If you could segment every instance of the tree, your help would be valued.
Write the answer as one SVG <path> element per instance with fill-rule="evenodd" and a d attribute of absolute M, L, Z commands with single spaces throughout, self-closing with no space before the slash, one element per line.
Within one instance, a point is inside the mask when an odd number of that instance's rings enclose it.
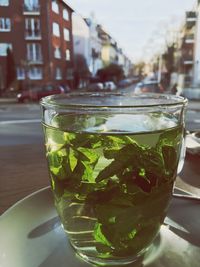
<path fill-rule="evenodd" d="M 163 56 L 163 60 L 164 60 L 167 71 L 167 74 L 166 72 L 164 79 L 165 77 L 165 86 L 168 87 L 170 83 L 170 79 L 171 75 L 175 70 L 175 61 L 174 57 L 175 49 L 175 44 L 174 44 L 167 46 L 167 47 L 166 51 Z"/>
<path fill-rule="evenodd" d="M 116 82 L 123 78 L 124 76 L 124 72 L 122 67 L 116 64 L 110 64 L 110 65 L 104 68 L 98 70 L 97 75 L 98 76 L 99 76 L 101 81 L 103 82 L 107 81 L 112 80 Z"/>
<path fill-rule="evenodd" d="M 12 50 L 8 47 L 7 50 L 6 67 L 6 87 L 7 89 L 11 87 L 16 80 L 16 71 L 14 58 Z"/>

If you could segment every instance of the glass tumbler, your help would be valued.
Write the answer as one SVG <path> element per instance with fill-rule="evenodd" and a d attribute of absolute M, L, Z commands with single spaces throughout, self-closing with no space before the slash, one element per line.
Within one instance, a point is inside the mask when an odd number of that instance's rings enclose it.
<path fill-rule="evenodd" d="M 184 117 L 187 100 L 181 97 L 169 95 L 155 94 L 140 95 L 116 93 L 77 93 L 65 95 L 49 96 L 41 100 L 42 112 L 42 120 L 45 138 L 46 151 L 52 190 L 57 211 L 64 229 L 76 253 L 89 262 L 106 266 L 128 264 L 136 260 L 144 254 L 150 246 L 158 233 L 166 215 L 172 193 L 177 171 L 184 134 Z"/>

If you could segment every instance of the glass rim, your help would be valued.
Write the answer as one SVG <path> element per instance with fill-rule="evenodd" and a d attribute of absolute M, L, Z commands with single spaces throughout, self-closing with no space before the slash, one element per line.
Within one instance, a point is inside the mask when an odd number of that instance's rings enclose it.
<path fill-rule="evenodd" d="M 110 109 L 115 108 L 123 108 L 121 109 L 130 108 L 147 108 L 164 106 L 165 107 L 186 106 L 188 102 L 187 98 L 170 94 L 149 93 L 143 94 L 139 94 L 124 92 L 71 92 L 73 93 L 51 95 L 44 97 L 40 100 L 40 105 L 45 108 L 67 108 L 71 109 L 73 108 L 78 109 L 91 108 L 95 109 L 108 108 Z M 74 97 L 80 97 L 81 100 L 85 97 L 110 97 L 112 96 L 129 97 L 129 101 L 131 99 L 135 100 L 135 103 L 125 104 L 120 105 L 118 104 L 100 104 L 96 105 L 92 103 L 75 103 L 68 101 Z M 156 100 L 152 103 L 140 104 L 136 102 L 140 99 L 147 100 L 151 99 Z M 158 99 L 166 100 L 160 104 L 158 100 Z M 63 100 L 60 104 L 59 100 Z M 64 100 L 67 100 L 65 104 Z"/>

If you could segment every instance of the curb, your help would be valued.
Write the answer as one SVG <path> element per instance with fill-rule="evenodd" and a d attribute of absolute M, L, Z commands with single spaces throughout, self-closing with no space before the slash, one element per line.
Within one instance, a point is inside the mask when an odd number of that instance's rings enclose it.
<path fill-rule="evenodd" d="M 17 103 L 17 102 L 16 98 L 0 98 L 0 104 L 10 104 Z"/>

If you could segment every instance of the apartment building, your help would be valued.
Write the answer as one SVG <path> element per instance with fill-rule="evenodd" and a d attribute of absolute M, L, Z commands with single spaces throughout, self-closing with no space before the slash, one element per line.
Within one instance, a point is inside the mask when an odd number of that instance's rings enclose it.
<path fill-rule="evenodd" d="M 79 88 L 83 88 L 87 86 L 89 80 L 91 75 L 89 70 L 90 60 L 90 35 L 89 28 L 84 18 L 80 15 L 74 12 L 72 16 L 72 32 L 73 36 L 74 58 L 74 69 L 75 83 L 75 87 Z"/>
<path fill-rule="evenodd" d="M 46 1 L 40 0 L 19 0 L 15 1 L 7 0 L 0 0 L 0 88 L 5 90 L 7 82 L 6 80 L 9 65 L 8 50 L 10 50 L 13 58 L 12 63 L 16 73 L 16 80 L 12 82 L 12 87 L 18 88 L 19 86 L 25 89 L 30 87 L 48 83 L 55 84 L 67 84 L 72 87 L 73 85 L 73 52 L 72 19 L 72 8 L 66 4 L 66 1 L 58 0 L 50 0 Z"/>
<path fill-rule="evenodd" d="M 194 6 L 191 10 L 186 12 L 185 19 L 181 29 L 181 38 L 176 46 L 177 48 L 176 52 L 178 56 L 177 55 L 178 74 L 179 72 L 178 83 L 181 88 L 185 88 L 198 87 L 200 86 L 200 1 L 197 0 Z"/>
<path fill-rule="evenodd" d="M 200 1 L 198 1 L 196 12 L 197 12 L 196 29 L 195 33 L 196 35 L 194 49 L 194 77 L 193 82 L 194 86 L 200 86 Z"/>
<path fill-rule="evenodd" d="M 101 55 L 102 51 L 102 41 L 99 35 L 98 30 L 98 25 L 94 16 L 93 14 L 90 18 L 86 18 L 85 20 L 89 28 L 89 32 L 90 36 L 89 40 L 90 40 L 89 48 L 90 52 L 90 57 L 89 68 L 93 77 L 97 74 L 97 71 L 102 68 L 103 68 L 103 64 Z"/>
<path fill-rule="evenodd" d="M 184 87 L 190 86 L 194 82 L 195 52 L 194 54 L 195 49 L 196 35 L 196 31 L 198 16 L 198 15 L 196 10 L 192 11 L 186 12 L 185 21 L 184 25 L 183 25 L 181 33 L 182 36 L 180 44 L 180 59 L 179 72 L 182 73 L 183 77 L 183 81 Z"/>
<path fill-rule="evenodd" d="M 103 64 L 104 68 L 105 67 L 113 63 L 114 64 L 118 64 L 118 46 L 116 41 L 105 31 L 101 25 L 97 25 L 98 36 L 101 40 L 102 46 L 101 57 Z"/>

